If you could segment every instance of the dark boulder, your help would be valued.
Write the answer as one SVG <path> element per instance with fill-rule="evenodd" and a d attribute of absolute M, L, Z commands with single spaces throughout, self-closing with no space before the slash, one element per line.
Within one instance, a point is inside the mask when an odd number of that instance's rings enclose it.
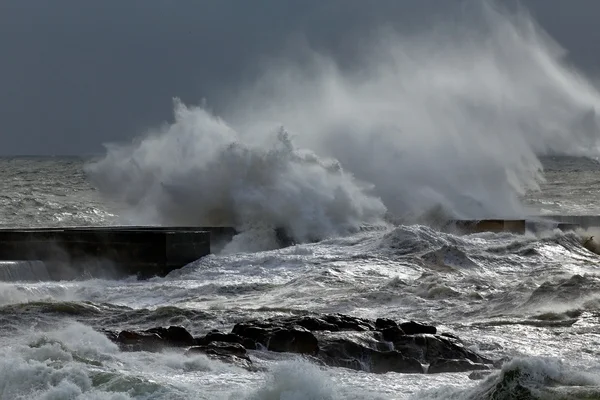
<path fill-rule="evenodd" d="M 370 321 L 365 319 L 354 317 L 349 316 L 341 314 L 330 314 L 320 317 L 325 321 L 338 327 L 338 330 L 342 331 L 346 330 L 351 331 L 364 331 L 375 330 L 374 324 Z"/>
<path fill-rule="evenodd" d="M 123 351 L 161 351 L 165 346 L 165 342 L 158 334 L 146 332 L 122 331 L 115 336 L 112 336 L 113 341 L 116 342 Z"/>
<path fill-rule="evenodd" d="M 313 355 L 318 353 L 318 345 L 317 340 L 313 334 L 308 330 L 300 326 L 291 326 L 279 323 L 274 323 L 273 325 L 265 327 L 264 323 L 256 324 L 253 322 L 236 324 L 232 330 L 232 334 L 239 336 L 242 340 L 254 343 L 256 348 L 264 347 L 268 350 L 278 352 L 287 352 Z"/>
<path fill-rule="evenodd" d="M 210 344 L 195 346 L 188 349 L 185 354 L 188 356 L 195 354 L 204 354 L 212 358 L 225 362 L 234 364 L 247 369 L 252 369 L 253 365 L 251 360 L 247 354 L 246 349 L 241 344 L 228 342 L 211 342 Z"/>
<path fill-rule="evenodd" d="M 338 331 L 341 329 L 336 325 L 331 323 L 324 320 L 320 318 L 305 316 L 307 317 L 302 317 L 295 320 L 292 320 L 294 324 L 298 325 L 310 331 Z"/>
<path fill-rule="evenodd" d="M 422 324 L 412 321 L 408 322 L 402 323 L 401 322 L 400 327 L 407 335 L 422 334 L 431 334 L 436 335 L 437 331 L 436 327 Z"/>
<path fill-rule="evenodd" d="M 167 342 L 172 346 L 176 346 L 180 347 L 187 346 L 191 346 L 195 344 L 195 340 L 193 336 L 184 328 L 180 326 L 170 326 L 166 328 L 164 327 L 158 327 L 149 329 L 144 332 L 154 333 L 160 336 L 163 340 Z"/>
<path fill-rule="evenodd" d="M 330 331 L 334 332 L 347 330 L 352 331 L 366 331 L 375 329 L 373 322 L 362 318 L 354 317 L 341 314 L 326 314 L 318 317 L 308 316 L 298 316 L 275 318 L 270 319 L 262 322 L 268 322 L 273 325 L 286 326 L 300 326 L 311 331 Z"/>
<path fill-rule="evenodd" d="M 236 324 L 232 329 L 231 333 L 240 337 L 244 339 L 250 340 L 255 343 L 266 347 L 271 333 L 273 328 L 265 327 L 261 326 L 262 324 L 255 321 L 250 321 Z"/>
<path fill-rule="evenodd" d="M 243 338 L 236 334 L 232 333 L 224 333 L 219 331 L 213 330 L 208 333 L 204 336 L 195 339 L 195 344 L 200 346 L 209 344 L 214 342 L 236 343 L 243 346 L 247 349 L 255 350 L 256 348 L 255 342 L 246 338 Z"/>
<path fill-rule="evenodd" d="M 247 352 L 245 348 L 241 345 L 236 343 L 218 342 L 212 342 L 207 345 L 201 345 L 190 347 L 186 352 L 186 354 L 191 354 L 200 352 L 206 354 L 223 355 L 243 357 L 247 357 Z"/>
<path fill-rule="evenodd" d="M 267 349 L 271 351 L 295 353 L 312 355 L 316 355 L 319 350 L 318 342 L 315 336 L 309 331 L 301 327 L 294 327 L 292 328 L 283 328 L 275 329 L 270 335 L 268 342 Z"/>
<path fill-rule="evenodd" d="M 472 372 L 468 375 L 468 377 L 469 379 L 474 380 L 480 380 L 485 378 L 490 375 L 490 373 L 493 371 L 489 370 L 477 370 Z"/>
<path fill-rule="evenodd" d="M 175 326 L 154 328 L 139 332 L 129 331 L 115 332 L 105 331 L 106 336 L 126 350 L 159 351 L 167 347 L 189 347 L 188 354 L 198 352 L 247 367 L 251 365 L 246 349 L 300 354 L 310 360 L 330 366 L 341 367 L 377 373 L 395 372 L 410 373 L 433 373 L 487 370 L 496 367 L 494 362 L 466 348 L 459 338 L 449 334 L 439 334 L 434 326 L 422 324 L 412 321 L 399 324 L 392 320 L 380 318 L 374 321 L 340 314 L 327 314 L 316 316 L 288 316 L 236 323 L 229 334 L 215 330 L 195 339 L 185 328 Z"/>
<path fill-rule="evenodd" d="M 389 372 L 423 372 L 423 366 L 429 365 L 429 373 L 480 370 L 491 368 L 491 361 L 465 348 L 458 338 L 451 335 L 437 335 L 437 330 L 434 326 L 422 324 L 412 321 L 399 324 L 389 319 L 378 319 L 374 321 L 338 314 L 327 314 L 316 317 L 308 316 L 296 316 L 275 318 L 259 321 L 252 321 L 236 324 L 232 330 L 232 334 L 239 338 L 256 343 L 257 347 L 272 351 L 296 353 L 314 356 L 329 365 L 380 373 Z"/>
<path fill-rule="evenodd" d="M 123 351 L 160 351 L 165 348 L 170 347 L 185 347 L 194 345 L 196 342 L 192 335 L 184 328 L 176 326 L 171 326 L 167 328 L 159 327 L 141 331 L 131 331 L 125 330 L 118 333 L 105 331 L 108 338 L 119 345 Z"/>
<path fill-rule="evenodd" d="M 375 329 L 380 330 L 380 331 L 385 329 L 392 328 L 397 328 L 398 324 L 394 321 L 390 319 L 378 318 L 375 322 Z"/>
<path fill-rule="evenodd" d="M 397 340 L 402 336 L 406 335 L 404 331 L 400 328 L 400 327 L 397 326 L 393 327 L 388 327 L 384 329 L 381 330 L 381 335 L 382 339 L 386 341 L 393 342 Z"/>
<path fill-rule="evenodd" d="M 459 342 L 446 337 L 430 335 L 405 335 L 397 338 L 393 343 L 395 349 L 407 355 L 418 359 L 427 364 L 434 364 L 441 360 L 466 360 L 476 364 L 492 364 L 492 361 L 485 358 L 466 348 Z M 469 369 L 469 363 L 465 363 L 463 371 L 469 370 L 482 369 L 476 366 Z"/>
<path fill-rule="evenodd" d="M 423 368 L 420 362 L 413 358 L 404 356 L 402 353 L 391 349 L 387 346 L 373 339 L 363 336 L 347 334 L 343 336 L 337 336 L 333 338 L 321 337 L 319 339 L 320 351 L 317 357 L 322 360 L 328 365 L 338 367 L 342 367 L 376 373 L 396 372 L 407 373 L 423 373 Z"/>

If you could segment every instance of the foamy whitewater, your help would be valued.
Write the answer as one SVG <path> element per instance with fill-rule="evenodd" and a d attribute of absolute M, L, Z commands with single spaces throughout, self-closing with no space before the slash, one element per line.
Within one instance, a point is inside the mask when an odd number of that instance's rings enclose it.
<path fill-rule="evenodd" d="M 111 280 L 90 279 L 50 282 L 43 263 L 1 264 L 0 301 L 0 399 L 525 399 L 600 398 L 600 293 L 599 256 L 582 246 L 583 239 L 600 233 L 548 231 L 523 235 L 487 233 L 460 235 L 438 231 L 431 222 L 440 218 L 518 217 L 537 214 L 599 214 L 600 164 L 595 160 L 600 150 L 596 109 L 600 103 L 599 91 L 564 60 L 565 52 L 523 12 L 508 14 L 486 3 L 477 3 L 418 31 L 394 32 L 383 28 L 357 44 L 362 56 L 349 68 L 307 48 L 294 48 L 294 56 L 266 60 L 261 78 L 241 88 L 225 110 L 174 102 L 174 119 L 130 144 L 108 144 L 106 154 L 91 161 L 74 158 L 0 158 L 0 225 L 10 227 L 125 224 L 234 226 L 241 233 L 219 253 L 204 257 L 163 278 Z M 504 364 L 489 375 L 370 373 L 320 365 L 298 355 L 250 350 L 255 369 L 251 371 L 201 355 L 184 356 L 182 351 L 122 352 L 101 330 L 142 329 L 180 324 L 197 337 L 215 328 L 228 332 L 237 321 L 308 313 L 342 313 L 359 317 L 420 321 L 461 338 L 467 347 Z M 297 243 L 279 249 L 273 229 L 282 228 Z"/>

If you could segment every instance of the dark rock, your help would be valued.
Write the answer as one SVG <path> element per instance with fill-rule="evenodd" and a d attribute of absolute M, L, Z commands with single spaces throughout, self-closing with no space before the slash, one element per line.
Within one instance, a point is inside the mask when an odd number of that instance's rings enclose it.
<path fill-rule="evenodd" d="M 418 359 L 424 363 L 434 364 L 440 360 L 469 360 L 477 364 L 491 364 L 492 362 L 467 349 L 460 343 L 451 341 L 450 339 L 441 336 L 425 335 L 408 335 L 398 337 L 393 343 L 395 349 L 407 355 Z"/>
<path fill-rule="evenodd" d="M 491 371 L 479 370 L 481 371 L 473 371 L 473 372 L 469 374 L 468 378 L 472 380 L 480 380 L 490 375 Z"/>
<path fill-rule="evenodd" d="M 232 334 L 239 336 L 243 340 L 249 341 L 260 345 L 271 351 L 282 352 L 287 352 L 305 354 L 317 354 L 318 350 L 317 338 L 308 330 L 300 326 L 291 326 L 279 323 L 274 323 L 269 327 L 255 326 L 258 325 L 266 325 L 258 323 L 251 322 L 249 323 L 242 323 L 236 324 L 232 330 Z"/>
<path fill-rule="evenodd" d="M 113 340 L 120 346 L 123 351 L 159 351 L 165 347 L 165 342 L 158 334 L 147 332 L 121 331 Z"/>
<path fill-rule="evenodd" d="M 216 342 L 211 342 L 210 344 L 206 345 L 193 346 L 186 351 L 186 354 L 191 354 L 200 352 L 205 354 L 226 355 L 232 356 L 247 357 L 247 352 L 245 348 L 241 345 L 236 343 Z"/>
<path fill-rule="evenodd" d="M 295 324 L 301 326 L 306 329 L 310 331 L 338 331 L 340 330 L 338 326 L 334 324 L 330 323 L 319 318 L 311 317 L 305 316 L 307 317 L 302 317 L 294 321 Z"/>
<path fill-rule="evenodd" d="M 119 345 L 123 351 L 160 351 L 165 348 L 170 347 L 182 347 L 194 345 L 196 341 L 188 331 L 181 327 L 173 326 L 167 328 L 161 327 L 154 328 L 143 331 L 122 331 L 118 333 L 105 331 L 108 338 Z"/>
<path fill-rule="evenodd" d="M 430 373 L 445 373 L 460 372 L 478 370 L 489 370 L 491 369 L 489 365 L 479 363 L 475 363 L 467 359 L 439 359 L 430 365 L 427 372 Z"/>
<path fill-rule="evenodd" d="M 413 358 L 404 356 L 402 353 L 394 350 L 382 350 L 377 343 L 369 344 L 347 335 L 346 337 L 337 337 L 333 339 L 325 339 L 320 342 L 320 351 L 318 357 L 328 365 L 337 367 L 341 367 L 377 373 L 395 372 L 410 373 L 423 373 L 423 368 L 419 361 Z"/>
<path fill-rule="evenodd" d="M 458 341 L 462 341 L 458 337 L 452 334 L 448 333 L 441 333 L 440 336 L 442 336 Z"/>
<path fill-rule="evenodd" d="M 397 326 L 393 327 L 389 327 L 382 330 L 381 332 L 383 340 L 392 342 L 398 340 L 399 337 L 405 335 L 405 333 L 402 329 Z"/>
<path fill-rule="evenodd" d="M 145 331 L 145 332 L 152 333 L 159 335 L 163 340 L 167 342 L 172 346 L 193 346 L 196 342 L 193 336 L 184 328 L 180 326 L 169 326 L 168 328 L 160 327 L 152 328 Z"/>
<path fill-rule="evenodd" d="M 117 342 L 119 333 L 118 332 L 106 329 L 101 329 L 100 332 L 104 334 L 109 340 L 116 343 Z"/>
<path fill-rule="evenodd" d="M 218 331 L 212 331 L 204 336 L 196 339 L 196 345 L 208 345 L 209 343 L 216 342 L 237 343 L 242 345 L 247 349 L 255 350 L 256 346 L 255 342 L 246 338 L 243 338 L 236 334 L 230 333 L 225 333 Z"/>
<path fill-rule="evenodd" d="M 267 328 L 259 326 L 259 324 L 253 321 L 250 322 L 238 323 L 232 329 L 231 333 L 243 338 L 249 339 L 266 347 L 271 330 Z"/>
<path fill-rule="evenodd" d="M 400 327 L 407 335 L 424 334 L 436 334 L 437 330 L 435 326 L 426 325 L 414 322 L 413 320 L 409 322 L 401 323 Z"/>
<path fill-rule="evenodd" d="M 365 319 L 353 317 L 341 314 L 330 314 L 322 317 L 322 319 L 329 323 L 337 326 L 339 330 L 364 331 L 375 330 L 374 324 L 372 322 Z"/>
<path fill-rule="evenodd" d="M 236 324 L 232 330 L 232 336 L 227 336 L 228 340 L 239 342 L 243 340 L 250 341 L 270 351 L 298 353 L 316 357 L 328 365 L 381 373 L 390 371 L 399 372 L 423 372 L 423 366 L 428 364 L 431 372 L 451 372 L 487 369 L 492 362 L 465 348 L 457 337 L 450 335 L 436 335 L 437 330 L 434 326 L 426 325 L 411 321 L 398 325 L 395 321 L 388 319 L 378 319 L 374 322 L 365 319 L 352 317 L 340 314 L 330 314 L 317 317 L 308 316 L 273 318 L 261 321 L 251 321 Z"/>
<path fill-rule="evenodd" d="M 294 327 L 296 328 L 287 329 L 283 328 L 275 330 L 270 336 L 268 342 L 267 349 L 271 351 L 298 353 L 303 354 L 316 355 L 319 350 L 318 342 L 315 336 L 309 331 L 301 327 Z"/>
<path fill-rule="evenodd" d="M 398 327 L 397 323 L 390 319 L 377 318 L 375 322 L 375 328 L 380 331 L 389 328 L 394 328 Z"/>
<path fill-rule="evenodd" d="M 189 332 L 182 327 L 154 328 L 139 332 L 123 331 L 118 333 L 105 330 L 106 336 L 126 350 L 160 351 L 166 347 L 193 347 L 187 353 L 201 352 L 209 356 L 236 363 L 249 368 L 251 364 L 245 349 L 302 354 L 305 358 L 328 365 L 378 373 L 392 372 L 423 373 L 426 364 L 430 373 L 485 370 L 498 366 L 493 362 L 466 348 L 458 338 L 449 334 L 437 334 L 437 329 L 433 326 L 421 324 L 413 321 L 397 324 L 394 320 L 380 318 L 375 321 L 338 314 L 328 314 L 317 316 L 289 316 L 236 323 L 229 334 L 215 330 L 199 338 L 193 338 Z"/>
<path fill-rule="evenodd" d="M 247 369 L 253 369 L 253 364 L 247 353 L 245 348 L 241 344 L 228 342 L 212 342 L 207 345 L 194 346 L 188 349 L 185 354 L 187 356 L 200 353 L 221 361 L 234 364 Z"/>

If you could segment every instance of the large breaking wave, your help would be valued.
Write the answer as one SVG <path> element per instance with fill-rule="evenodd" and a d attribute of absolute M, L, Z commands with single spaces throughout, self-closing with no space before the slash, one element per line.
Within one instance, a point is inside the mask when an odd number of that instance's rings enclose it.
<path fill-rule="evenodd" d="M 355 230 L 362 224 L 383 222 L 386 213 L 401 218 L 414 218 L 437 208 L 454 217 L 514 217 L 526 213 L 519 199 L 526 190 L 535 190 L 543 177 L 539 154 L 595 155 L 599 152 L 596 109 L 600 102 L 598 90 L 564 61 L 565 53 L 523 10 L 511 14 L 486 1 L 459 8 L 455 13 L 417 31 L 399 33 L 390 29 L 378 29 L 358 46 L 362 51 L 353 66 L 341 66 L 335 59 L 302 46 L 291 58 L 270 59 L 261 78 L 241 89 L 217 115 L 203 106 L 187 106 L 176 100 L 174 121 L 127 145 L 108 145 L 106 157 L 87 166 L 89 177 L 104 194 L 127 201 L 130 220 L 141 223 L 201 225 L 224 224 L 244 229 L 251 227 L 283 227 L 297 240 L 311 240 Z"/>

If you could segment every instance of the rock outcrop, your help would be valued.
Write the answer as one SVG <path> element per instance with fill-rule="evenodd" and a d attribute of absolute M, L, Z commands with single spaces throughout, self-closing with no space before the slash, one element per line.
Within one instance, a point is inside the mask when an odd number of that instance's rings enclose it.
<path fill-rule="evenodd" d="M 187 354 L 199 353 L 250 368 L 253 364 L 246 350 L 268 351 L 299 354 L 329 366 L 348 368 L 376 373 L 396 372 L 405 373 L 434 373 L 488 370 L 494 366 L 492 361 L 466 348 L 457 337 L 447 334 L 439 334 L 435 327 L 411 321 L 399 324 L 391 319 L 378 319 L 374 321 L 338 314 L 329 314 L 316 316 L 292 316 L 242 322 L 235 325 L 229 333 L 212 330 L 205 335 L 195 338 L 182 327 L 155 328 L 143 331 L 106 332 L 109 338 L 120 345 L 125 351 L 159 351 L 165 348 L 182 347 L 188 348 Z"/>

